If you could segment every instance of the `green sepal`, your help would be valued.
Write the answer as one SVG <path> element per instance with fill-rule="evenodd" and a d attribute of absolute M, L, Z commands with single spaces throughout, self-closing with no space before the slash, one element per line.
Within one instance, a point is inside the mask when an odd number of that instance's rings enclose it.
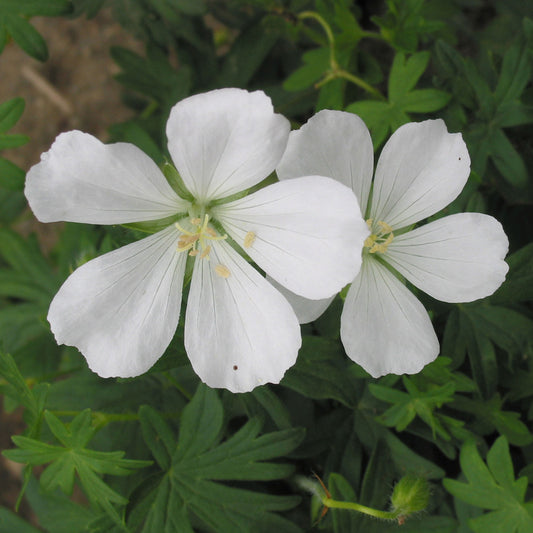
<path fill-rule="evenodd" d="M 152 234 L 162 230 L 174 224 L 187 215 L 187 213 L 180 213 L 175 215 L 152 221 L 145 221 L 123 224 L 122 226 L 133 230 L 140 231 L 146 233 Z"/>
<path fill-rule="evenodd" d="M 162 171 L 169 184 L 173 189 L 181 198 L 189 201 L 194 203 L 194 198 L 193 196 L 186 187 L 181 177 L 175 167 L 169 163 L 165 162 L 162 167 Z"/>

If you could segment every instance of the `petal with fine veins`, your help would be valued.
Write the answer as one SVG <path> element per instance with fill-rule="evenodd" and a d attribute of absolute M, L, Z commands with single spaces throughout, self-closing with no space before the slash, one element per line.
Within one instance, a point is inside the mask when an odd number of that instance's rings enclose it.
<path fill-rule="evenodd" d="M 470 158 L 461 134 L 449 134 L 443 121 L 439 119 L 405 124 L 394 133 L 384 147 L 378 162 L 375 176 L 370 217 L 377 221 L 384 221 L 394 229 L 400 229 L 432 215 L 446 206 L 457 197 L 466 183 L 470 172 Z"/>
<path fill-rule="evenodd" d="M 362 213 L 365 215 L 373 172 L 373 147 L 368 128 L 358 116 L 351 113 L 329 110 L 321 110 L 299 129 L 290 133 L 286 150 L 276 170 L 280 179 L 284 179 L 312 175 L 320 175 L 333 178 L 351 188 L 357 196 Z"/>
<path fill-rule="evenodd" d="M 168 148 L 175 165 L 188 189 L 198 201 L 203 202 L 228 196 L 246 189 L 258 183 L 273 171 L 280 159 L 285 148 L 290 128 L 289 122 L 281 115 L 274 113 L 270 99 L 261 91 L 251 92 L 233 88 L 216 90 L 187 98 L 173 106 L 167 125 Z"/>
<path fill-rule="evenodd" d="M 295 294 L 284 287 L 268 276 L 267 275 L 267 280 L 289 301 L 297 317 L 300 324 L 307 324 L 319 318 L 327 309 L 335 297 L 335 295 L 328 298 L 317 300 L 311 300 Z"/>
<path fill-rule="evenodd" d="M 187 210 L 187 203 L 176 195 L 155 163 L 137 147 L 129 143 L 104 144 L 91 135 L 77 131 L 59 134 L 48 152 L 42 154 L 41 161 L 30 169 L 27 175 L 25 194 L 34 213 L 41 222 L 65 221 L 100 224 L 118 224 L 161 219 Z"/>
<path fill-rule="evenodd" d="M 179 318 L 186 254 L 176 253 L 178 233 L 173 226 L 160 232 L 92 260 L 78 268 L 65 282 L 51 303 L 48 315 L 52 330 L 58 343 L 77 347 L 84 355 L 91 370 L 103 377 L 132 377 L 146 372 L 165 351 L 175 332 Z"/>
<path fill-rule="evenodd" d="M 348 291 L 341 317 L 341 338 L 347 354 L 350 358 L 361 366 L 375 378 L 389 373 L 400 374 L 411 374 L 419 372 L 424 366 L 434 360 L 439 352 L 439 343 L 426 310 L 418 300 L 398 279 L 374 258 L 364 258 L 362 270 Z"/>
<path fill-rule="evenodd" d="M 212 212 L 227 232 L 265 272 L 279 283 L 298 295 L 313 299 L 321 299 L 331 297 L 354 279 L 360 267 L 362 247 L 369 231 L 361 216 L 356 197 L 348 187 L 332 179 L 319 176 L 308 176 L 278 182 L 241 199 L 216 207 Z"/>
<path fill-rule="evenodd" d="M 491 216 L 478 213 L 462 213 L 445 217 L 394 238 L 385 255 L 387 261 L 413 284 L 434 298 L 447 302 L 468 302 L 491 295 L 504 281 L 508 266 L 504 259 L 508 249 L 508 240 L 500 223 Z"/>
<path fill-rule="evenodd" d="M 245 392 L 265 383 L 278 383 L 287 369 L 294 364 L 301 341 L 300 329 L 295 314 L 286 299 L 224 241 L 213 242 L 209 260 L 196 260 L 188 301 L 185 322 L 185 348 L 195 371 L 206 384 L 212 387 L 224 387 L 233 392 Z"/>

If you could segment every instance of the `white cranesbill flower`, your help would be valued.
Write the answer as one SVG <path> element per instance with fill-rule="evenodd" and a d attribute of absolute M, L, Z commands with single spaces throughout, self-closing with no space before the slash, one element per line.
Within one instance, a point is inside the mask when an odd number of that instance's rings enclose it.
<path fill-rule="evenodd" d="M 470 170 L 469 154 L 460 134 L 449 134 L 442 119 L 404 125 L 395 132 L 382 150 L 372 184 L 373 162 L 372 142 L 367 128 L 360 118 L 351 113 L 323 110 L 313 117 L 301 129 L 290 134 L 287 149 L 276 171 L 281 180 L 310 174 L 328 176 L 351 187 L 357 196 L 371 232 L 364 245 L 362 269 L 348 290 L 341 317 L 341 339 L 349 357 L 375 377 L 390 373 L 416 373 L 439 354 L 439 343 L 425 308 L 398 278 L 402 277 L 434 298 L 447 302 L 468 302 L 491 295 L 504 280 L 508 267 L 504 260 L 508 247 L 508 240 L 499 222 L 490 216 L 477 213 L 464 213 L 447 216 L 413 229 L 415 224 L 445 207 L 456 198 L 466 183 Z M 313 320 L 331 301 L 306 302 L 298 296 L 295 307 L 301 322 Z"/>
<path fill-rule="evenodd" d="M 298 321 L 288 301 L 230 245 L 237 243 L 274 281 L 311 300 L 330 296 L 351 280 L 360 268 L 362 245 L 368 234 L 353 191 L 333 180 L 316 176 L 273 184 L 237 200 L 234 195 L 259 183 L 273 171 L 285 149 L 290 127 L 286 118 L 274 113 L 270 99 L 263 93 L 232 89 L 222 89 L 184 99 L 172 109 L 167 125 L 168 150 L 187 190 L 179 197 L 154 162 L 136 147 L 126 143 L 105 145 L 92 136 L 76 131 L 61 134 L 28 174 L 25 193 L 37 218 L 43 222 L 66 221 L 100 224 L 121 224 L 168 219 L 168 226 L 150 236 L 85 263 L 67 279 L 51 303 L 47 318 L 58 343 L 76 346 L 86 358 L 90 368 L 102 377 L 139 375 L 149 369 L 168 347 L 178 325 L 186 262 L 194 263 L 185 319 L 185 347 L 196 374 L 210 386 L 245 392 L 265 382 L 277 382 L 295 361 L 301 341 Z"/>

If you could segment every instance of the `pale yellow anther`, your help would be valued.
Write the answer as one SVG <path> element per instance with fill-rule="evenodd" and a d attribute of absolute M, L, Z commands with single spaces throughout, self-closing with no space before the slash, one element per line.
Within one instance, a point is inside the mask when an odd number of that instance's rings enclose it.
<path fill-rule="evenodd" d="M 194 217 L 190 219 L 191 225 L 196 227 L 193 231 L 186 229 L 176 222 L 175 227 L 182 233 L 179 237 L 177 251 L 182 252 L 190 250 L 189 255 L 193 257 L 200 255 L 200 259 L 209 259 L 209 254 L 211 250 L 211 246 L 207 245 L 206 241 L 225 240 L 227 235 L 219 236 L 215 230 L 208 225 L 209 219 L 209 215 L 206 214 L 203 219 Z"/>
<path fill-rule="evenodd" d="M 383 221 L 378 221 L 377 223 L 378 227 L 380 227 L 382 231 L 380 232 L 383 234 L 391 233 L 392 232 L 392 228 L 390 225 Z"/>
<path fill-rule="evenodd" d="M 376 231 L 370 235 L 364 242 L 364 247 L 368 248 L 368 252 L 372 254 L 377 253 L 385 253 L 388 247 L 394 239 L 394 234 L 390 225 L 383 221 L 379 221 L 373 226 L 373 219 L 368 219 L 366 222 L 370 230 Z"/>
<path fill-rule="evenodd" d="M 250 231 L 245 235 L 244 239 L 244 243 L 243 243 L 245 248 L 248 248 L 252 246 L 255 240 L 256 235 L 254 232 Z"/>
<path fill-rule="evenodd" d="M 231 275 L 230 270 L 225 265 L 219 264 L 214 269 L 216 274 L 221 277 L 226 279 Z"/>
<path fill-rule="evenodd" d="M 364 247 L 369 248 L 370 248 L 374 245 L 377 238 L 377 236 L 373 234 L 366 238 L 366 239 L 364 242 Z"/>

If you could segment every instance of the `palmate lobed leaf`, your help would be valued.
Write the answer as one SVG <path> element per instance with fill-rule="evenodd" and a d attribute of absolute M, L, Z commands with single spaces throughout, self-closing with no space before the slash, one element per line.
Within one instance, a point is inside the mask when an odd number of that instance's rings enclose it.
<path fill-rule="evenodd" d="M 464 483 L 449 479 L 444 480 L 444 486 L 452 495 L 474 506 L 492 511 L 479 517 L 469 520 L 469 524 L 472 530 L 477 533 L 527 533 L 533 530 L 533 502 L 524 502 L 528 483 L 526 476 L 515 480 L 514 472 L 508 445 L 506 437 L 502 436 L 497 439 L 487 455 L 487 465 L 483 462 L 476 448 L 474 441 L 467 441 L 462 447 L 460 457 L 461 468 L 469 483 Z"/>
<path fill-rule="evenodd" d="M 346 111 L 352 112 L 358 115 L 365 121 L 371 132 L 375 149 L 383 142 L 390 131 L 394 131 L 404 124 L 410 121 L 409 113 L 427 113 L 436 111 L 446 106 L 452 96 L 448 93 L 435 89 L 413 89 L 426 69 L 430 58 L 430 53 L 426 51 L 413 54 L 408 58 L 402 51 L 396 54 L 389 76 L 388 85 L 388 102 L 383 102 L 372 100 L 364 100 L 353 103 L 346 107 Z"/>
<path fill-rule="evenodd" d="M 93 437 L 95 430 L 91 424 L 91 412 L 87 409 L 77 415 L 69 425 L 64 424 L 49 411 L 45 412 L 45 417 L 51 431 L 64 446 L 51 445 L 32 438 L 17 436 L 11 438 L 18 448 L 3 452 L 5 456 L 16 462 L 25 463 L 33 466 L 47 463 L 51 463 L 43 472 L 40 479 L 41 487 L 49 493 L 58 487 L 67 494 L 71 494 L 74 486 L 75 476 L 79 477 L 81 485 L 90 501 L 100 505 L 112 515 L 116 515 L 111 503 L 123 504 L 128 503 L 126 499 L 107 485 L 98 474 L 121 475 L 129 475 L 136 469 L 150 465 L 152 461 L 140 461 L 123 459 L 124 451 L 100 452 L 84 448 Z"/>
<path fill-rule="evenodd" d="M 292 523 L 271 512 L 291 509 L 300 499 L 295 496 L 277 496 L 224 485 L 214 480 L 234 481 L 271 480 L 287 477 L 294 470 L 291 465 L 267 463 L 263 461 L 285 455 L 294 449 L 303 439 L 303 431 L 299 429 L 290 429 L 258 436 L 261 426 L 258 420 L 252 419 L 227 440 L 221 443 L 223 423 L 223 408 L 216 391 L 201 385 L 190 403 L 183 411 L 177 445 L 171 450 L 172 432 L 161 416 L 152 409 L 144 407 L 140 412 L 141 422 L 144 438 L 160 466 L 169 468 L 147 498 L 153 501 L 142 531 L 181 532 L 192 531 L 191 521 L 199 520 L 215 532 L 240 532 L 263 527 L 265 531 L 299 531 Z M 173 509 L 173 513 L 168 513 L 168 509 Z"/>

